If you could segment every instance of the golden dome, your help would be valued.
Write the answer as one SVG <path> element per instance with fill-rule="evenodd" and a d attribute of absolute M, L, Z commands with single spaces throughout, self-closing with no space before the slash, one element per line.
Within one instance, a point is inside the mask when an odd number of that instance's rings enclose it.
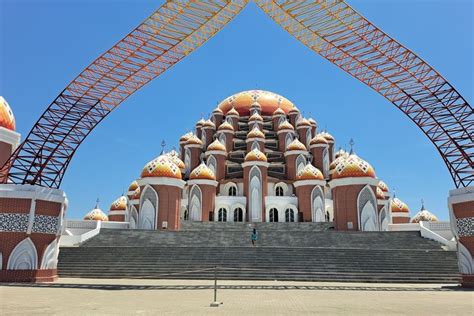
<path fill-rule="evenodd" d="M 284 121 L 280 124 L 279 123 L 278 130 L 294 130 L 294 129 L 293 125 L 286 120 Z"/>
<path fill-rule="evenodd" d="M 396 213 L 396 212 L 400 212 L 409 213 L 409 209 L 407 205 L 408 204 L 406 204 L 397 198 L 393 198 L 391 204 L 391 212 Z"/>
<path fill-rule="evenodd" d="M 247 134 L 247 138 L 265 138 L 265 136 L 264 134 L 259 128 L 255 127 Z"/>
<path fill-rule="evenodd" d="M 258 120 L 259 121 L 263 121 L 263 120 L 262 116 L 257 113 L 254 113 L 254 114 L 250 116 L 249 121 L 254 121 Z"/>
<path fill-rule="evenodd" d="M 258 161 L 267 162 L 267 158 L 265 154 L 258 149 L 256 148 L 251 151 L 245 156 L 245 161 Z"/>
<path fill-rule="evenodd" d="M 320 132 L 321 136 L 323 136 L 329 143 L 333 143 L 335 139 L 334 138 L 332 135 L 326 132 L 322 132 L 321 134 Z"/>
<path fill-rule="evenodd" d="M 302 151 L 306 151 L 306 148 L 304 144 L 299 141 L 299 140 L 295 138 L 290 144 L 289 143 L 286 149 L 288 151 L 295 151 L 297 150 Z"/>
<path fill-rule="evenodd" d="M 297 127 L 298 126 L 306 126 L 311 127 L 311 123 L 305 118 L 302 118 L 300 119 L 296 122 Z"/>
<path fill-rule="evenodd" d="M 348 157 L 340 161 L 336 166 L 332 175 L 333 179 L 343 178 L 358 177 L 368 177 L 375 178 L 375 172 L 371 165 L 367 162 L 356 155 L 353 154 Z"/>
<path fill-rule="evenodd" d="M 182 170 L 185 168 L 185 165 L 184 162 L 179 158 L 180 157 L 171 153 L 167 153 L 167 155 L 170 159 L 176 166 Z"/>
<path fill-rule="evenodd" d="M 190 136 L 186 142 L 186 145 L 191 144 L 203 145 L 202 144 L 202 142 L 196 135 L 192 134 L 194 135 Z"/>
<path fill-rule="evenodd" d="M 202 117 L 196 124 L 196 126 L 202 126 L 205 122 L 205 121 Z"/>
<path fill-rule="evenodd" d="M 225 145 L 221 143 L 218 139 L 215 139 L 207 148 L 208 151 L 226 151 L 226 149 Z"/>
<path fill-rule="evenodd" d="M 141 173 L 141 178 L 152 177 L 166 177 L 180 179 L 182 178 L 181 172 L 178 166 L 174 163 L 172 161 L 168 156 L 164 155 L 160 155 L 160 156 L 151 161 L 146 164 Z"/>
<path fill-rule="evenodd" d="M 261 109 L 261 106 L 259 102 L 253 102 L 251 106 L 251 108 L 257 108 Z"/>
<path fill-rule="evenodd" d="M 210 180 L 214 180 L 216 179 L 213 171 L 203 162 L 195 168 L 190 174 L 190 179 L 195 179 Z"/>
<path fill-rule="evenodd" d="M 135 191 L 139 186 L 137 181 L 133 181 L 129 186 L 128 191 Z"/>
<path fill-rule="evenodd" d="M 278 107 L 273 113 L 273 116 L 280 115 L 286 115 L 286 114 L 282 109 Z"/>
<path fill-rule="evenodd" d="M 293 107 L 289 112 L 288 110 L 288 114 L 296 114 L 300 113 L 299 109 L 295 107 Z"/>
<path fill-rule="evenodd" d="M 95 208 L 89 212 L 84 216 L 84 220 L 107 221 L 108 221 L 108 217 L 107 216 L 102 210 L 98 208 Z"/>
<path fill-rule="evenodd" d="M 180 137 L 179 141 L 181 142 L 185 142 L 194 134 L 191 132 L 189 132 L 185 134 Z"/>
<path fill-rule="evenodd" d="M 312 164 L 308 163 L 307 165 L 298 172 L 296 176 L 297 180 L 324 180 L 324 177 L 320 170 L 313 166 Z"/>
<path fill-rule="evenodd" d="M 112 203 L 110 207 L 110 211 L 115 211 L 117 210 L 122 211 L 126 210 L 127 206 L 127 199 L 125 196 L 121 196 Z"/>
<path fill-rule="evenodd" d="M 337 158 L 339 158 L 341 156 L 348 156 L 348 153 L 344 150 L 341 148 L 335 153 L 334 157 Z"/>
<path fill-rule="evenodd" d="M 318 134 L 310 140 L 310 145 L 320 144 L 327 145 L 328 143 L 328 141 L 324 137 L 319 134 Z"/>
<path fill-rule="evenodd" d="M 234 131 L 234 128 L 233 127 L 229 122 L 225 121 L 218 127 L 218 130 L 227 130 Z"/>
<path fill-rule="evenodd" d="M 212 121 L 208 119 L 208 120 L 205 121 L 202 125 L 203 128 L 209 128 L 207 127 L 215 129 L 215 125 Z"/>
<path fill-rule="evenodd" d="M 131 197 L 130 199 L 132 200 L 139 199 L 140 197 L 141 190 L 139 186 L 134 192 Z"/>
<path fill-rule="evenodd" d="M 331 162 L 329 168 L 331 170 L 335 169 L 338 164 L 343 160 L 347 158 L 349 155 L 346 153 L 345 153 L 341 155 Z"/>
<path fill-rule="evenodd" d="M 389 189 L 385 182 L 384 182 L 380 180 L 378 183 L 377 187 L 378 185 L 378 189 L 379 188 L 384 192 L 389 192 Z"/>
<path fill-rule="evenodd" d="M 422 208 L 413 218 L 411 222 L 414 223 L 419 223 L 420 221 L 437 222 L 438 220 L 438 218 L 433 214 L 427 210 L 423 208 Z"/>
<path fill-rule="evenodd" d="M 218 107 L 216 107 L 213 111 L 212 113 L 216 114 L 215 113 L 221 114 L 224 112 Z"/>
<path fill-rule="evenodd" d="M 261 108 L 262 115 L 272 115 L 277 108 L 281 108 L 286 113 L 294 107 L 293 103 L 282 96 L 271 92 L 260 90 L 250 90 L 237 93 L 227 98 L 219 104 L 219 108 L 223 110 L 223 112 L 229 114 L 228 112 L 233 106 L 240 115 L 250 115 L 250 109 L 255 102 L 258 102 Z"/>
<path fill-rule="evenodd" d="M 317 123 L 313 118 L 309 118 L 308 120 L 309 122 L 312 126 L 316 126 L 317 124 Z"/>
<path fill-rule="evenodd" d="M 377 199 L 385 199 L 384 192 L 380 189 L 381 188 L 377 186 L 376 189 L 376 195 Z"/>
<path fill-rule="evenodd" d="M 8 129 L 12 131 L 15 131 L 16 127 L 15 120 L 13 113 L 9 105 L 5 99 L 1 96 L 0 97 L 0 127 L 2 127 Z"/>
<path fill-rule="evenodd" d="M 230 116 L 231 115 L 236 116 L 240 116 L 238 111 L 233 107 L 226 113 L 226 116 Z"/>

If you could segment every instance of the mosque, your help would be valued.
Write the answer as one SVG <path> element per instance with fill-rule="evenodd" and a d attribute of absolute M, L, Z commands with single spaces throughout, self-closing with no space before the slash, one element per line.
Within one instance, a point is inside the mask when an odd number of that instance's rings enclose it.
<path fill-rule="evenodd" d="M 335 139 L 329 132 L 319 130 L 317 122 L 312 118 L 305 118 L 291 101 L 275 93 L 259 90 L 251 90 L 234 94 L 220 103 L 207 120 L 202 119 L 197 122 L 193 131 L 182 136 L 179 140 L 179 151 L 164 152 L 144 166 L 138 178 L 129 185 L 128 193 L 113 202 L 107 215 L 97 207 L 85 215 L 85 220 L 128 222 L 131 229 L 144 229 L 179 230 L 182 221 L 249 222 L 333 222 L 335 230 L 386 231 L 389 224 L 410 223 L 410 212 L 408 206 L 390 193 L 387 185 L 378 178 L 372 165 L 351 151 L 335 150 Z M 437 221 L 436 217 L 422 207 L 421 211 L 413 217 L 412 222 Z"/>

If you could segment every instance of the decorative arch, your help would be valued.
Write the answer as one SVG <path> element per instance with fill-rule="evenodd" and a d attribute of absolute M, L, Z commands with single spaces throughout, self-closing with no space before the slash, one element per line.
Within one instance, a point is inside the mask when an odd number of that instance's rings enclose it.
<path fill-rule="evenodd" d="M 207 166 L 212 170 L 215 175 L 216 173 L 217 163 L 216 159 L 213 155 L 209 155 L 207 159 Z"/>
<path fill-rule="evenodd" d="M 292 133 L 288 133 L 285 138 L 285 149 L 287 148 L 289 144 L 293 141 L 293 137 Z"/>
<path fill-rule="evenodd" d="M 94 61 L 75 78 L 52 102 L 33 127 L 25 139 L 0 170 L 0 183 L 29 184 L 58 188 L 69 164 L 78 147 L 90 133 L 109 113 L 129 96 L 192 52 L 220 30 L 246 6 L 247 0 L 215 2 L 206 2 L 205 6 L 196 6 L 193 1 L 170 0 L 166 2 L 130 33 Z M 327 1 L 255 0 L 256 4 L 277 23 L 309 48 L 379 93 L 396 106 L 417 125 L 436 147 L 448 168 L 456 187 L 465 187 L 474 183 L 474 148 L 474 108 L 437 71 L 411 51 L 376 27 L 343 1 L 331 0 Z"/>
<path fill-rule="evenodd" d="M 230 196 L 238 196 L 239 194 L 239 192 L 237 184 L 233 182 L 229 182 L 225 184 L 223 188 L 224 194 Z"/>
<path fill-rule="evenodd" d="M 376 198 L 371 188 L 368 184 L 360 191 L 357 199 L 358 215 L 358 222 L 360 231 L 374 231 L 378 230 L 378 218 L 376 214 L 377 207 Z"/>
<path fill-rule="evenodd" d="M 288 185 L 284 182 L 279 182 L 275 184 L 275 186 L 274 190 L 275 196 L 286 196 L 290 195 L 289 189 Z"/>
<path fill-rule="evenodd" d="M 251 150 L 252 150 L 256 149 L 261 150 L 259 143 L 255 140 L 252 142 Z"/>
<path fill-rule="evenodd" d="M 389 219 L 387 210 L 387 206 L 384 206 L 380 211 L 380 216 L 379 214 L 380 220 L 380 230 L 383 231 L 387 231 L 388 229 Z"/>
<path fill-rule="evenodd" d="M 322 160 L 323 158 L 323 169 L 322 171 L 325 178 L 328 178 L 329 176 L 329 164 L 330 166 L 329 157 L 329 150 L 330 149 L 326 148 L 323 151 Z"/>
<path fill-rule="evenodd" d="M 16 245 L 16 246 L 11 253 L 8 260 L 7 266 L 7 270 L 34 270 L 38 269 L 38 257 L 36 248 L 31 239 L 28 237 Z"/>
<path fill-rule="evenodd" d="M 325 201 L 323 192 L 320 187 L 316 186 L 312 189 L 311 195 L 311 199 L 312 221 L 315 222 L 322 222 L 326 221 L 327 213 L 326 215 L 325 208 Z"/>
<path fill-rule="evenodd" d="M 298 208 L 294 205 L 293 204 L 289 204 L 285 206 L 284 211 L 284 218 L 279 219 L 282 220 L 286 222 L 298 222 Z M 288 220 L 288 216 L 290 213 L 290 218 L 293 220 Z"/>
<path fill-rule="evenodd" d="M 140 197 L 140 211 L 138 223 L 138 229 L 146 229 L 151 230 L 156 229 L 156 220 L 158 216 L 159 202 L 159 197 L 157 193 L 150 185 L 146 185 Z"/>
<path fill-rule="evenodd" d="M 138 226 L 138 213 L 135 206 L 131 206 L 130 211 L 130 223 L 129 225 L 130 229 L 136 229 Z"/>
<path fill-rule="evenodd" d="M 250 209 L 249 216 L 249 221 L 254 222 L 260 222 L 262 219 L 262 177 L 261 172 L 258 166 L 253 166 L 250 171 L 249 176 L 249 211 Z"/>
<path fill-rule="evenodd" d="M 219 142 L 220 142 L 224 145 L 226 145 L 226 136 L 224 132 L 222 132 L 220 133 L 219 134 L 218 138 Z M 230 124 L 232 124 L 231 122 Z"/>
<path fill-rule="evenodd" d="M 232 205 L 232 220 L 235 222 L 244 222 L 245 220 L 246 214 L 246 210 L 244 205 L 239 203 L 235 203 L 237 204 Z"/>
<path fill-rule="evenodd" d="M 190 191 L 188 201 L 189 201 L 189 205 L 188 207 L 190 219 L 192 221 L 201 221 L 202 219 L 202 194 L 201 190 L 198 185 L 193 185 Z"/>
<path fill-rule="evenodd" d="M 304 155 L 302 154 L 300 154 L 297 158 L 295 162 L 295 168 L 297 174 L 300 170 L 302 170 L 306 165 L 306 159 Z"/>
<path fill-rule="evenodd" d="M 184 162 L 185 164 L 185 174 L 186 178 L 188 178 L 190 174 L 191 170 L 191 152 L 189 148 L 185 148 Z"/>
<path fill-rule="evenodd" d="M 56 269 L 57 267 L 58 258 L 59 250 L 59 245 L 56 238 L 47 246 L 47 247 L 44 252 L 43 255 L 40 267 L 40 269 Z"/>
<path fill-rule="evenodd" d="M 307 128 L 306 131 L 306 144 L 305 144 L 308 149 L 310 148 L 310 144 L 312 137 L 311 128 Z"/>

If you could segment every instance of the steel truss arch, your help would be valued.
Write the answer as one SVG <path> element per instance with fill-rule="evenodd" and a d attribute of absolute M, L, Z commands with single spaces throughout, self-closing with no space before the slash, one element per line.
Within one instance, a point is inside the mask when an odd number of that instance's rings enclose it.
<path fill-rule="evenodd" d="M 0 183 L 32 184 L 50 187 L 59 187 L 68 165 L 77 148 L 99 122 L 126 98 L 196 49 L 221 29 L 246 6 L 247 0 L 210 1 L 182 0 L 171 0 L 164 4 L 129 34 L 98 58 L 67 86 L 42 115 L 19 148 L 12 155 L 0 171 Z M 474 184 L 474 110 L 466 101 L 447 81 L 430 66 L 412 52 L 378 29 L 344 2 L 339 0 L 313 1 L 306 0 L 292 1 L 255 0 L 258 6 L 287 31 L 311 49 L 375 90 L 395 105 L 415 123 L 435 145 L 445 162 L 457 187 Z"/>

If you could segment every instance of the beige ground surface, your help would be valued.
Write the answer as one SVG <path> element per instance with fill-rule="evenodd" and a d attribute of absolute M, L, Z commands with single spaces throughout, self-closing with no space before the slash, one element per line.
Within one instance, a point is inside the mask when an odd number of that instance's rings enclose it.
<path fill-rule="evenodd" d="M 174 280 L 111 280 L 61 279 L 53 284 L 34 286 L 0 286 L 0 315 L 13 315 L 38 314 L 45 315 L 128 315 L 132 314 L 153 315 L 319 315 L 474 315 L 474 292 L 452 290 L 441 285 L 410 285 L 339 283 L 291 282 L 219 281 L 223 288 L 218 290 L 218 300 L 224 302 L 219 308 L 208 307 L 213 298 L 212 281 Z"/>

